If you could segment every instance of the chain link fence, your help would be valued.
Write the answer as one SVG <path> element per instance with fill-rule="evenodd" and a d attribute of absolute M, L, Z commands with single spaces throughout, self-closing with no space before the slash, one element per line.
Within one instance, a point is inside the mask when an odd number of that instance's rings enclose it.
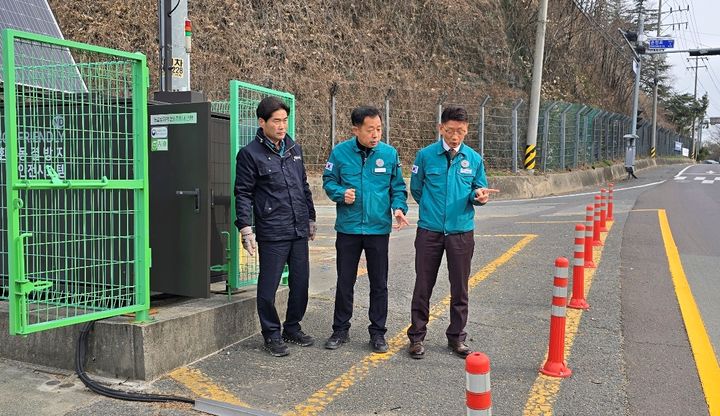
<path fill-rule="evenodd" d="M 296 136 L 302 145 L 308 170 L 314 172 L 322 171 L 332 147 L 352 136 L 350 118 L 351 109 L 361 105 L 373 105 L 382 110 L 384 126 L 384 140 L 398 149 L 403 163 L 412 164 L 417 151 L 438 139 L 437 125 L 443 108 L 449 104 L 465 106 L 470 118 L 470 127 L 465 143 L 483 154 L 487 168 L 491 170 L 516 172 L 522 170 L 528 118 L 528 103 L 521 99 L 498 99 L 478 91 L 445 91 L 430 88 L 426 90 L 399 90 L 354 82 L 334 83 L 316 82 L 310 84 L 310 95 L 296 95 Z M 622 136 L 631 132 L 631 117 L 611 112 L 580 103 L 546 101 L 541 104 L 538 129 L 536 171 L 558 171 L 579 168 L 600 162 L 622 160 L 625 154 L 625 142 Z M 683 147 L 690 147 L 691 139 L 665 128 L 658 128 L 656 156 L 679 155 L 674 142 L 681 142 Z M 645 123 L 637 129 L 636 153 L 640 158 L 649 155 L 652 130 L 651 123 Z M 371 101 L 360 97 L 377 97 Z"/>

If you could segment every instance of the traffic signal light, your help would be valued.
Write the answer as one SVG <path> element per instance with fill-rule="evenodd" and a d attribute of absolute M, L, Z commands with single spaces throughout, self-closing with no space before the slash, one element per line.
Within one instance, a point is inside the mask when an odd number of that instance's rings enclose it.
<path fill-rule="evenodd" d="M 637 32 L 628 32 L 621 30 L 620 31 L 629 44 L 635 50 L 637 54 L 645 54 L 647 49 L 645 42 L 639 41 L 639 37 Z"/>
<path fill-rule="evenodd" d="M 720 48 L 711 48 L 707 49 L 703 49 L 689 50 L 689 56 L 703 56 L 716 55 L 720 55 Z"/>
<path fill-rule="evenodd" d="M 640 129 L 644 123 L 644 121 L 641 115 L 643 112 L 643 110 L 637 110 L 636 125 L 636 131 Z"/>

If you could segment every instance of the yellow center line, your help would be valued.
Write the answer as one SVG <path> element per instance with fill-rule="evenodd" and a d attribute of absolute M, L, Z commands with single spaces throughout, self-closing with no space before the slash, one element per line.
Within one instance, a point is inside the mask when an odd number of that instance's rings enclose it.
<path fill-rule="evenodd" d="M 553 415 L 553 407 L 560 389 L 560 384 L 563 379 L 539 374 L 530 390 L 529 396 L 524 408 L 523 416 L 538 415 Z M 579 326 L 583 311 L 582 309 L 576 309 L 566 308 L 566 333 L 564 346 L 565 350 L 565 357 L 569 356 Z M 584 272 L 585 282 L 584 292 L 587 299 L 593 280 L 596 268 L 586 268 Z M 603 249 L 601 247 L 593 250 L 593 260 L 596 265 L 600 264 Z M 608 231 L 612 229 L 613 222 L 608 220 L 607 225 Z M 604 242 L 608 235 L 601 235 L 601 240 Z M 547 356 L 543 359 L 543 363 Z"/>
<path fill-rule="evenodd" d="M 291 415 L 302 416 L 316 415 L 322 411 L 332 402 L 357 382 L 361 381 L 366 378 L 369 372 L 384 362 L 389 360 L 402 349 L 406 346 L 408 342 L 406 333 L 407 327 L 388 340 L 389 351 L 384 354 L 368 354 L 358 363 L 313 394 L 303 402 L 295 406 L 293 410 L 285 414 L 287 416 Z M 469 290 L 471 290 L 519 252 L 538 236 L 534 234 L 525 234 L 521 240 L 500 256 L 492 261 L 471 277 L 468 283 Z M 439 316 L 446 314 L 450 303 L 450 296 L 448 295 L 441 301 L 433 306 L 430 311 L 430 318 L 428 324 L 433 321 Z"/>
<path fill-rule="evenodd" d="M 661 208 L 658 212 L 659 221 L 669 265 L 670 272 L 683 319 L 708 407 L 710 416 L 720 416 L 720 368 L 711 342 L 708 335 L 701 315 L 693 296 L 682 265 L 678 249 L 673 238 L 665 210 Z"/>
<path fill-rule="evenodd" d="M 183 385 L 198 396 L 247 408 L 251 408 L 251 406 L 237 398 L 225 389 L 217 385 L 208 377 L 199 370 L 186 367 L 182 367 L 168 374 L 168 376 Z"/>

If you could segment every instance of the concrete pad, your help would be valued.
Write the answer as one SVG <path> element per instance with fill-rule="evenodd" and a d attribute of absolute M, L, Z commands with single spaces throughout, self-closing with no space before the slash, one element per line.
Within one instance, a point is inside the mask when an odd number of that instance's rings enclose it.
<path fill-rule="evenodd" d="M 176 298 L 161 305 L 152 305 L 157 312 L 152 315 L 153 321 L 149 323 L 135 323 L 129 315 L 98 321 L 89 339 L 87 371 L 95 374 L 120 379 L 153 380 L 176 368 L 193 362 L 253 335 L 260 331 L 256 311 L 255 292 L 254 287 L 228 299 L 227 295 L 217 294 L 207 299 Z M 81 325 L 55 329 L 22 337 L 9 335 L 7 302 L 0 302 L 0 357 L 70 370 L 74 369 L 74 356 Z M 278 292 L 276 302 L 280 315 L 284 314 L 287 302 L 287 288 L 281 288 Z"/>

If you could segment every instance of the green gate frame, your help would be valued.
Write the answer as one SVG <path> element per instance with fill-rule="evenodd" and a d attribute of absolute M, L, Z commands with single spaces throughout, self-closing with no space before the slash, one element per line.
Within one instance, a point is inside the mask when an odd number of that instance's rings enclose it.
<path fill-rule="evenodd" d="M 230 218 L 235 219 L 234 179 L 236 168 L 236 156 L 240 149 L 254 139 L 256 130 L 258 126 L 256 112 L 257 106 L 262 99 L 268 96 L 274 96 L 283 100 L 290 108 L 290 114 L 288 118 L 288 133 L 295 140 L 295 96 L 290 93 L 271 89 L 232 79 L 230 83 L 230 159 L 231 173 L 230 188 Z M 257 284 L 257 274 L 258 270 L 257 255 L 252 260 L 254 264 L 248 265 L 247 270 L 240 270 L 240 258 L 241 254 L 239 232 L 233 228 L 230 233 L 230 245 L 228 284 L 228 290 L 234 290 L 245 286 Z M 287 284 L 287 264 L 283 276 L 282 284 Z M 234 224 L 233 219 L 229 223 Z"/>
<path fill-rule="evenodd" d="M 2 33 L 4 69 L 4 122 L 6 133 L 6 176 L 10 335 L 21 335 L 131 313 L 141 322 L 149 321 L 149 270 L 150 266 L 147 131 L 147 96 L 149 79 L 145 56 L 6 28 Z M 21 178 L 18 172 L 19 160 L 18 122 L 39 128 L 45 128 L 43 116 L 31 112 L 30 117 L 17 119 L 33 99 L 45 105 L 71 106 L 81 125 L 71 127 L 68 142 L 75 153 L 68 151 L 70 162 L 65 162 L 71 172 L 66 179 L 48 164 L 39 163 L 44 179 Z M 16 67 L 16 42 L 28 47 L 77 52 L 82 57 L 101 57 L 106 60 L 77 63 L 74 58 L 72 64 L 52 62 L 34 56 L 32 65 L 22 62 Z M 55 76 L 72 73 L 82 80 L 83 91 L 68 91 L 30 87 L 22 80 L 38 73 L 42 76 Z M 117 105 L 120 99 L 130 102 L 131 110 Z M 105 87 L 94 91 L 91 83 L 97 83 Z M 126 158 L 122 157 L 121 143 L 125 145 Z M 25 253 L 26 248 L 32 251 L 28 258 Z M 22 230 L 22 222 L 31 229 Z M 86 151 L 92 154 L 85 161 Z"/>

